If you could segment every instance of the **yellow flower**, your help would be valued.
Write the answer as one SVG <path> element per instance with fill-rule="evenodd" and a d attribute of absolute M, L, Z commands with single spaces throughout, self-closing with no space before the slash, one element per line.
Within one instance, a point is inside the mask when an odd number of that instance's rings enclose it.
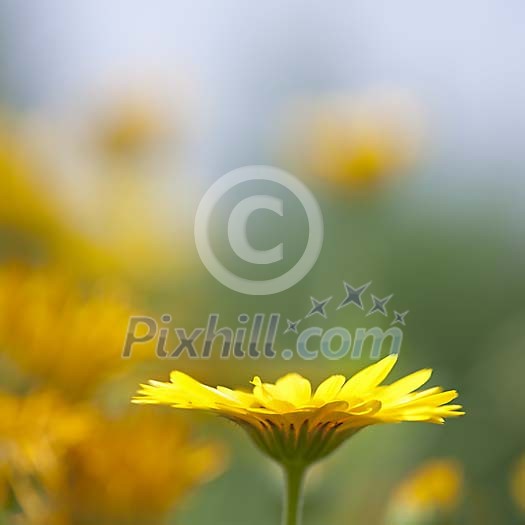
<path fill-rule="evenodd" d="M 431 377 L 431 370 L 423 369 L 386 386 L 381 386 L 396 362 L 397 356 L 391 355 L 368 367 L 347 380 L 340 374 L 327 379 L 313 392 L 309 381 L 294 372 L 281 378 L 275 384 L 263 383 L 257 375 L 252 382 L 254 387 L 251 393 L 222 387 L 212 388 L 202 384 L 181 372 L 172 372 L 170 383 L 151 381 L 149 385 L 143 385 L 133 402 L 171 405 L 175 408 L 203 410 L 221 415 L 238 423 L 247 429 L 258 445 L 272 457 L 283 463 L 294 462 L 310 463 L 325 456 L 362 428 L 375 424 L 408 421 L 424 421 L 434 423 L 444 423 L 444 418 L 462 415 L 461 405 L 446 405 L 458 396 L 456 391 L 444 391 L 440 386 L 416 392 Z"/>
<path fill-rule="evenodd" d="M 358 431 L 370 425 L 408 421 L 443 423 L 445 417 L 462 416 L 461 405 L 447 404 L 457 397 L 457 392 L 435 387 L 420 391 L 416 390 L 430 379 L 432 370 L 424 369 L 407 376 L 389 385 L 382 385 L 397 361 L 397 355 L 391 355 L 366 368 L 349 379 L 339 374 L 328 378 L 314 392 L 308 380 L 294 373 L 281 377 L 275 384 L 263 383 L 257 375 L 252 382 L 254 386 L 251 393 L 222 387 L 213 388 L 203 384 L 181 372 L 173 371 L 169 383 L 150 381 L 150 385 L 143 385 L 134 399 L 134 403 L 170 405 L 175 408 L 211 412 L 236 422 L 246 430 L 260 449 L 282 465 L 287 475 L 287 501 L 284 524 L 297 525 L 300 521 L 301 490 L 305 471 L 312 463 L 325 457 Z"/>
<path fill-rule="evenodd" d="M 338 96 L 319 102 L 312 101 L 302 110 L 301 127 L 297 136 L 304 136 L 299 141 L 298 155 L 307 162 L 305 167 L 316 175 L 339 184 L 355 188 L 367 188 L 374 187 L 409 169 L 414 165 L 420 154 L 422 136 L 419 110 L 410 98 L 400 94 L 390 93 L 366 93 L 353 96 Z"/>
<path fill-rule="evenodd" d="M 34 393 L 20 397 L 5 393 L 0 393 L 0 471 L 0 486 L 8 487 L 13 494 L 17 503 L 25 517 L 35 523 L 49 510 L 44 497 L 44 493 L 54 491 L 62 482 L 65 451 L 78 442 L 90 431 L 93 420 L 91 411 L 81 406 L 69 407 L 57 394 L 47 391 Z"/>
<path fill-rule="evenodd" d="M 121 358 L 122 347 L 130 316 L 139 314 L 114 290 L 100 289 L 81 290 L 75 282 L 59 271 L 52 269 L 30 270 L 13 267 L 2 267 L 0 271 L 0 344 L 9 358 L 17 364 L 22 371 L 43 383 L 60 389 L 72 397 L 84 397 L 103 381 L 130 365 L 130 361 Z M 144 354 L 137 354 L 138 359 Z"/>
<path fill-rule="evenodd" d="M 57 501 L 69 523 L 127 524 L 146 523 L 151 524 L 162 523 L 168 511 L 179 504 L 190 491 L 220 473 L 226 462 L 224 448 L 215 442 L 198 442 L 191 438 L 188 427 L 180 421 L 165 417 L 164 413 L 136 410 L 131 413 L 114 419 L 102 418 L 92 432 L 72 449 L 67 459 L 68 476 L 66 482 L 57 494 Z"/>
<path fill-rule="evenodd" d="M 10 236 L 5 246 L 18 255 L 38 255 L 37 259 L 70 267 L 83 276 L 116 276 L 121 280 L 162 280 L 159 274 L 172 276 L 174 267 L 181 268 L 189 263 L 185 248 L 191 229 L 190 213 L 198 190 L 192 178 L 164 176 L 173 170 L 173 153 L 177 148 L 165 147 L 178 137 L 172 137 L 167 107 L 159 107 L 158 97 L 137 93 L 116 97 L 108 103 L 100 102 L 100 113 L 91 110 L 90 116 L 82 115 L 32 115 L 16 124 L 20 130 L 15 141 L 8 133 L 4 138 L 0 114 L 0 189 L 4 205 L 0 210 L 0 231 L 6 229 Z M 67 183 L 79 179 L 82 185 Z"/>
<path fill-rule="evenodd" d="M 29 473 L 35 473 L 49 471 L 48 466 L 55 463 L 56 456 L 52 451 L 61 451 L 67 446 L 77 441 L 86 433 L 90 426 L 91 418 L 87 409 L 78 406 L 74 409 L 62 401 L 59 395 L 50 391 L 42 391 L 23 396 L 18 396 L 0 391 L 0 440 L 1 458 L 19 471 Z"/>
<path fill-rule="evenodd" d="M 81 405 L 69 406 L 57 395 L 50 392 L 41 392 L 22 397 L 0 393 L 0 502 L 7 497 L 8 491 L 15 496 L 16 506 L 9 516 L 21 523 L 49 525 L 81 523 L 98 523 L 103 525 L 147 523 L 152 525 L 164 522 L 167 513 L 179 504 L 189 492 L 220 473 L 226 464 L 227 455 L 224 448 L 217 443 L 209 441 L 196 441 L 191 436 L 186 424 L 162 414 L 139 410 L 116 418 L 109 418 Z"/>
<path fill-rule="evenodd" d="M 309 381 L 294 372 L 277 380 L 275 384 L 263 383 L 257 375 L 252 382 L 254 387 L 251 393 L 222 387 L 212 388 L 202 384 L 181 372 L 173 371 L 169 383 L 150 381 L 150 385 L 143 385 L 133 402 L 137 403 L 166 404 L 177 408 L 209 411 L 233 420 L 245 428 L 263 450 L 275 459 L 283 463 L 294 462 L 310 463 L 325 456 L 339 446 L 343 441 L 363 428 L 374 424 L 407 421 L 422 421 L 434 423 L 443 423 L 445 418 L 463 415 L 460 405 L 447 405 L 458 396 L 456 390 L 444 391 L 439 386 L 422 391 L 414 392 L 429 380 L 431 375 L 431 369 L 420 370 L 387 386 L 381 386 L 396 362 L 397 356 L 391 355 L 368 367 L 347 380 L 343 375 L 332 376 L 326 380 L 313 392 Z"/>
<path fill-rule="evenodd" d="M 432 516 L 438 513 L 450 513 L 458 507 L 463 485 L 463 472 L 461 466 L 457 461 L 449 459 L 434 459 L 423 464 L 408 477 L 398 488 L 394 494 L 392 504 L 392 511 L 399 515 L 410 516 Z"/>

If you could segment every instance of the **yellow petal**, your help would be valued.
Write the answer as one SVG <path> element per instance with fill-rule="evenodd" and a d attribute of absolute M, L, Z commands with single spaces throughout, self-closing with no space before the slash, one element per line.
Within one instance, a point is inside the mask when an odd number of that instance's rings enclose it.
<path fill-rule="evenodd" d="M 241 405 L 245 407 L 249 407 L 253 405 L 255 401 L 255 399 L 252 393 L 245 392 L 240 390 L 233 390 L 222 386 L 218 386 L 217 390 L 238 402 Z"/>
<path fill-rule="evenodd" d="M 391 354 L 377 363 L 374 364 L 357 373 L 353 377 L 348 380 L 339 393 L 339 398 L 344 399 L 350 398 L 358 396 L 362 393 L 373 389 L 379 385 L 388 375 L 397 361 L 397 354 Z"/>
<path fill-rule="evenodd" d="M 381 402 L 376 400 L 372 400 L 354 407 L 348 410 L 348 413 L 354 415 L 359 415 L 363 416 L 368 415 L 372 415 L 378 412 L 381 408 Z"/>
<path fill-rule="evenodd" d="M 311 398 L 311 385 L 309 381 L 297 373 L 290 373 L 277 380 L 275 384 L 274 395 L 278 398 L 289 402 L 296 407 L 300 407 L 310 404 Z"/>
<path fill-rule="evenodd" d="M 175 393 L 187 402 L 213 407 L 217 402 L 228 404 L 228 401 L 233 401 L 226 395 L 213 388 L 203 384 L 184 373 L 177 371 L 173 371 L 170 375 L 170 379 Z"/>
<path fill-rule="evenodd" d="M 253 394 L 256 399 L 263 407 L 271 409 L 279 413 L 290 411 L 293 411 L 296 407 L 290 402 L 275 396 L 275 385 L 264 383 L 263 384 L 259 376 L 255 376 L 251 383 L 254 385 Z"/>
<path fill-rule="evenodd" d="M 345 376 L 341 375 L 333 375 L 321 383 L 316 390 L 312 400 L 327 403 L 335 400 L 346 380 Z"/>
<path fill-rule="evenodd" d="M 442 392 L 422 397 L 416 393 L 409 397 L 407 401 L 402 405 L 405 407 L 430 406 L 437 407 L 445 404 L 450 402 L 458 397 L 457 391 L 452 390 L 450 391 Z"/>
<path fill-rule="evenodd" d="M 385 387 L 380 396 L 382 400 L 387 401 L 407 395 L 420 387 L 428 381 L 432 374 L 432 369 L 423 369 L 404 377 L 397 381 Z"/>

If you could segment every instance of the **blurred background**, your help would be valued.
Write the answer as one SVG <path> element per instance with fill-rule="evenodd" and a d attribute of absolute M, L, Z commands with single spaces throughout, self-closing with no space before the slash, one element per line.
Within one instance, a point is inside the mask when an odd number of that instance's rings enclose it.
<path fill-rule="evenodd" d="M 343 299 L 343 279 L 356 286 L 372 280 L 376 296 L 395 295 L 388 308 L 409 311 L 397 374 L 432 366 L 436 384 L 458 389 L 468 415 L 443 427 L 409 424 L 364 430 L 332 458 L 313 471 L 308 482 L 305 524 L 516 524 L 525 522 L 525 398 L 522 378 L 525 362 L 524 196 L 525 76 L 523 21 L 525 7 L 519 2 L 388 2 L 212 1 L 100 2 L 49 0 L 33 3 L 0 1 L 0 478 L 1 524 L 192 524 L 264 525 L 280 521 L 280 473 L 260 457 L 241 431 L 222 421 L 129 404 L 138 384 L 152 378 L 166 380 L 171 369 L 181 369 L 208 383 L 246 388 L 255 373 L 271 381 L 291 369 L 309 376 L 314 383 L 335 372 L 349 375 L 371 362 L 367 354 L 360 360 L 220 360 L 156 359 L 154 342 L 138 346 L 129 360 L 120 357 L 130 315 L 173 315 L 172 327 L 203 327 L 210 313 L 219 312 L 223 324 L 234 323 L 240 313 L 279 312 L 285 318 L 301 317 L 310 306 L 309 297 Z M 325 222 L 324 246 L 317 264 L 303 281 L 277 296 L 244 296 L 219 285 L 199 261 L 193 238 L 193 221 L 197 202 L 214 180 L 236 167 L 264 163 L 287 169 L 306 183 L 321 204 Z M 344 309 L 329 320 L 350 328 L 379 322 Z M 275 242 L 275 230 L 258 231 L 262 242 Z M 218 231 L 214 243 L 223 247 L 226 237 Z"/>

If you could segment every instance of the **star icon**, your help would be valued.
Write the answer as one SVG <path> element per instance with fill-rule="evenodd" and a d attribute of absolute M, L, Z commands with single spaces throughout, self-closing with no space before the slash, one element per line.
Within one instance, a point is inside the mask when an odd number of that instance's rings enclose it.
<path fill-rule="evenodd" d="M 406 325 L 405 320 L 406 315 L 410 312 L 408 311 L 401 313 L 394 310 L 394 319 L 391 324 L 400 324 L 404 326 Z"/>
<path fill-rule="evenodd" d="M 292 321 L 289 319 L 287 319 L 287 327 L 283 333 L 284 334 L 291 332 L 298 334 L 298 326 L 302 320 Z"/>
<path fill-rule="evenodd" d="M 337 308 L 338 310 L 350 304 L 354 304 L 363 310 L 362 294 L 365 292 L 372 282 L 371 281 L 357 288 L 353 287 L 344 281 L 343 283 L 345 288 L 346 296 Z"/>
<path fill-rule="evenodd" d="M 384 298 L 379 298 L 372 294 L 371 293 L 372 300 L 374 304 L 373 304 L 372 308 L 368 311 L 367 316 L 377 312 L 379 312 L 386 317 L 388 314 L 386 309 L 386 305 L 394 295 L 392 294 Z"/>
<path fill-rule="evenodd" d="M 305 317 L 309 317 L 315 314 L 318 314 L 325 318 L 327 318 L 327 313 L 326 315 L 325 308 L 326 306 L 332 298 L 333 297 L 330 297 L 321 301 L 316 300 L 314 297 L 311 297 L 312 307 L 311 309 Z"/>

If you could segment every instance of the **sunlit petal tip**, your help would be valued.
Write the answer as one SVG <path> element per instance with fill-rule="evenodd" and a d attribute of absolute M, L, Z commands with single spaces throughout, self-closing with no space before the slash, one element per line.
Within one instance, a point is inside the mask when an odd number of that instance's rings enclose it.
<path fill-rule="evenodd" d="M 459 397 L 459 394 L 457 390 L 450 390 L 451 396 L 453 395 L 455 397 L 451 397 L 451 400 L 455 399 Z"/>
<path fill-rule="evenodd" d="M 394 353 L 390 354 L 383 359 L 383 361 L 391 361 L 394 363 L 396 363 L 399 357 L 399 354 L 397 353 Z"/>
<path fill-rule="evenodd" d="M 393 368 L 397 362 L 399 357 L 399 354 L 395 353 L 393 353 L 379 360 L 376 364 L 376 365 L 384 367 L 390 372 Z"/>
<path fill-rule="evenodd" d="M 425 378 L 424 381 L 422 379 L 422 384 L 424 384 L 429 381 L 432 376 L 433 372 L 433 368 L 423 368 L 414 373 L 415 374 L 419 374 L 420 378 Z"/>
<path fill-rule="evenodd" d="M 450 416 L 461 416 L 466 414 L 466 413 L 463 409 L 463 405 L 448 405 L 444 408 L 447 408 L 447 415 Z"/>

